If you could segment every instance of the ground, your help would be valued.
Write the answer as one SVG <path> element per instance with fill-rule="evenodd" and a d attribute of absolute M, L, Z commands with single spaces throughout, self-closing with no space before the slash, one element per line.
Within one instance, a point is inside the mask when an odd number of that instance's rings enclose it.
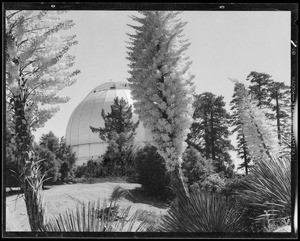
<path fill-rule="evenodd" d="M 47 217 L 52 218 L 56 216 L 60 213 L 64 213 L 68 209 L 75 209 L 75 206 L 83 202 L 87 203 L 88 201 L 97 200 L 100 198 L 100 200 L 108 199 L 113 191 L 115 187 L 119 186 L 125 189 L 132 190 L 139 190 L 141 184 L 110 182 L 103 182 L 105 183 L 85 184 L 76 184 L 53 186 L 49 189 L 43 191 L 43 199 Z M 25 203 L 23 197 L 15 195 L 13 195 L 6 198 L 6 231 L 30 231 L 29 223 L 27 217 Z M 121 198 L 118 203 L 122 209 L 131 205 L 131 213 L 133 213 L 137 210 L 145 210 L 159 215 L 163 214 L 167 211 L 167 207 L 163 203 L 153 202 L 150 200 L 139 200 L 138 202 L 134 202 L 125 198 Z"/>

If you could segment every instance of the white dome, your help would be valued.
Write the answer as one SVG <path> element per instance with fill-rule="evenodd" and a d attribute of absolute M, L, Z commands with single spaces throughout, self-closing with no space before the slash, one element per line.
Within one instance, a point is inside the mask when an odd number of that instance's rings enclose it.
<path fill-rule="evenodd" d="M 69 120 L 66 131 L 66 141 L 76 153 L 77 157 L 76 165 L 80 165 L 91 159 L 96 159 L 106 151 L 107 144 L 102 140 L 99 137 L 98 133 L 93 133 L 90 128 L 90 126 L 95 127 L 104 127 L 104 121 L 101 115 L 102 108 L 107 113 L 111 111 L 111 107 L 116 97 L 123 98 L 133 107 L 133 102 L 128 84 L 124 82 L 107 82 L 93 89 L 79 105 L 74 110 Z M 150 141 L 150 131 L 144 127 L 142 123 L 140 122 L 135 139 L 137 144 L 142 144 Z M 132 119 L 135 123 L 138 119 L 138 116 L 134 113 Z"/>

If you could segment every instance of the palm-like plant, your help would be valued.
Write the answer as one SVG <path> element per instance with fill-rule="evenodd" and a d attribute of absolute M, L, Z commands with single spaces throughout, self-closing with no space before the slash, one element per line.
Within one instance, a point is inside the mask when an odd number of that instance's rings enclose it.
<path fill-rule="evenodd" d="M 115 232 L 129 232 L 136 231 L 134 232 L 143 231 L 147 229 L 147 223 L 143 222 L 137 225 L 134 225 L 138 222 L 139 210 L 130 216 L 129 213 L 131 207 L 130 206 L 120 212 L 116 212 L 115 210 L 116 205 L 110 202 L 109 206 L 105 200 L 101 205 L 100 199 L 96 202 L 89 202 L 76 207 L 75 211 L 69 209 L 63 214 L 59 214 L 58 218 L 51 220 L 43 227 L 42 231 L 47 232 Z"/>
<path fill-rule="evenodd" d="M 289 219 L 291 216 L 291 165 L 290 160 L 286 158 L 272 157 L 272 158 L 257 162 L 254 166 L 245 186 L 246 190 L 242 191 L 241 195 L 244 200 L 249 206 L 248 208 L 252 209 L 257 215 L 253 218 L 255 222 L 259 223 L 264 220 L 276 222 L 280 221 L 283 219 Z"/>
<path fill-rule="evenodd" d="M 169 232 L 240 232 L 245 230 L 242 213 L 243 213 L 243 209 L 238 202 L 233 199 L 227 198 L 218 193 L 202 191 L 203 190 L 197 190 L 189 194 L 189 197 L 178 191 L 178 204 L 170 208 L 167 215 L 164 216 L 158 228 L 158 231 Z"/>

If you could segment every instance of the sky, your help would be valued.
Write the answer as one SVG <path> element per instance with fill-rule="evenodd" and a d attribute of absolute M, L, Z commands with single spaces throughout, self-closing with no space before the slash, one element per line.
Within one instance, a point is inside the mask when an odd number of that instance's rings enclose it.
<path fill-rule="evenodd" d="M 226 107 L 229 111 L 229 103 L 233 94 L 234 85 L 229 78 L 245 81 L 247 76 L 252 71 L 268 73 L 273 77 L 274 81 L 283 82 L 290 85 L 291 73 L 290 51 L 291 21 L 290 11 L 184 11 L 179 15 L 182 20 L 188 22 L 183 33 L 191 44 L 188 50 L 187 54 L 193 62 L 190 68 L 190 72 L 195 75 L 194 81 L 198 95 L 207 91 L 224 96 Z M 61 91 L 60 96 L 70 96 L 70 102 L 60 105 L 60 110 L 45 125 L 34 133 L 36 142 L 43 135 L 51 131 L 58 137 L 65 136 L 67 124 L 73 110 L 86 96 L 90 91 L 99 85 L 108 81 L 126 81 L 129 76 L 128 70 L 127 49 L 129 37 L 125 33 L 134 33 L 132 28 L 126 24 L 137 24 L 131 20 L 130 16 L 139 14 L 134 11 L 77 11 L 66 12 L 66 17 L 73 19 L 76 25 L 70 32 L 77 35 L 78 44 L 71 49 L 70 54 L 76 55 L 76 62 L 74 67 L 81 71 L 75 84 Z M 234 161 L 239 162 L 232 152 Z M 236 143 L 232 137 L 232 144 Z"/>

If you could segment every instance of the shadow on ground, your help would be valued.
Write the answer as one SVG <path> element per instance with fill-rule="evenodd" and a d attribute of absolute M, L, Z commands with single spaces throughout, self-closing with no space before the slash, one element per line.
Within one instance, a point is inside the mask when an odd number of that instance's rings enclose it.
<path fill-rule="evenodd" d="M 141 203 L 153 206 L 158 208 L 162 208 L 164 209 L 169 207 L 171 205 L 167 202 L 165 202 L 157 198 L 155 198 L 149 195 L 142 187 L 139 187 L 128 191 L 128 193 L 123 197 L 126 199 L 134 203 Z"/>

